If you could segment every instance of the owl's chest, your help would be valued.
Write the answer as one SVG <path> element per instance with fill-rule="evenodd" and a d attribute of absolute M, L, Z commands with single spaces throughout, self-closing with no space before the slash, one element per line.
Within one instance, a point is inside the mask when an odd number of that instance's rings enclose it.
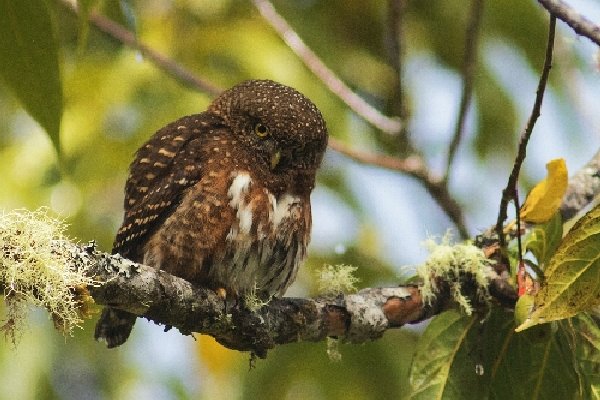
<path fill-rule="evenodd" d="M 299 265 L 305 257 L 310 235 L 311 216 L 308 196 L 304 197 L 288 194 L 277 197 L 246 172 L 220 172 L 208 175 L 187 193 L 180 204 L 153 235 L 143 249 L 144 263 L 195 283 L 213 288 L 223 288 L 232 294 L 243 294 L 253 291 L 264 297 L 283 293 L 294 280 Z"/>
<path fill-rule="evenodd" d="M 268 189 L 255 183 L 248 173 L 232 173 L 232 179 L 227 193 L 228 205 L 233 215 L 231 226 L 226 235 L 223 247 L 215 257 L 215 265 L 210 269 L 209 280 L 237 293 L 256 291 L 265 295 L 282 294 L 294 279 L 299 265 L 305 256 L 310 234 L 310 205 L 307 199 L 291 194 L 284 194 L 277 199 Z"/>

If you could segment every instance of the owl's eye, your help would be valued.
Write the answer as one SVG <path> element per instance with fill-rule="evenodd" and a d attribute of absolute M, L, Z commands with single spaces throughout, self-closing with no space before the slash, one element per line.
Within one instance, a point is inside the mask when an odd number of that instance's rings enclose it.
<path fill-rule="evenodd" d="M 269 133 L 269 128 L 265 125 L 259 122 L 260 123 L 256 123 L 254 127 L 254 131 L 256 134 L 258 136 L 262 138 L 262 137 L 266 137 Z"/>

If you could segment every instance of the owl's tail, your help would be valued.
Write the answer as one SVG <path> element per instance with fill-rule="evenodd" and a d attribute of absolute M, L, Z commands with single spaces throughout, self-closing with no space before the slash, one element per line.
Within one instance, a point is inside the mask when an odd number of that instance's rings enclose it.
<path fill-rule="evenodd" d="M 109 307 L 105 307 L 96 325 L 94 338 L 98 341 L 105 341 L 108 348 L 113 348 L 121 345 L 127 340 L 135 323 L 137 316 L 134 314 Z"/>

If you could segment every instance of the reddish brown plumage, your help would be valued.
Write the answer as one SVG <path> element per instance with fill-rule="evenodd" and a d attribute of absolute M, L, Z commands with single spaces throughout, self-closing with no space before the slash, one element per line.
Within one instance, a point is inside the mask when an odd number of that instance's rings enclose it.
<path fill-rule="evenodd" d="M 314 186 L 316 170 L 320 164 L 327 142 L 326 126 L 318 109 L 305 97 L 293 89 L 271 81 L 246 81 L 225 92 L 212 103 L 206 112 L 182 118 L 162 128 L 139 149 L 131 166 L 126 188 L 124 221 L 116 237 L 113 251 L 135 261 L 168 271 L 193 283 L 216 289 L 224 288 L 229 295 L 236 296 L 255 290 L 264 298 L 283 293 L 295 277 L 298 266 L 305 256 L 310 234 L 310 194 Z M 96 338 L 105 339 L 111 348 L 126 341 L 136 316 L 108 308 L 97 325 Z"/>

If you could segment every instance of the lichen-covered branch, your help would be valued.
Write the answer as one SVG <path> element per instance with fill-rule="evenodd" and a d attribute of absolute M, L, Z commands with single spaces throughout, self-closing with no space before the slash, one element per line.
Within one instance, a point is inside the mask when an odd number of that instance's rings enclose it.
<path fill-rule="evenodd" d="M 251 351 L 260 356 L 264 356 L 267 350 L 276 345 L 301 341 L 319 341 L 333 335 L 347 342 L 360 343 L 381 337 L 386 330 L 421 321 L 447 308 L 450 296 L 442 292 L 431 305 L 425 306 L 418 287 L 413 285 L 401 287 L 364 289 L 355 294 L 342 295 L 309 299 L 297 298 L 277 298 L 255 311 L 248 310 L 241 304 L 228 304 L 212 290 L 192 286 L 189 282 L 153 268 L 133 263 L 117 255 L 111 255 L 96 251 L 93 246 L 83 247 L 72 245 L 79 250 L 73 252 L 78 264 L 90 265 L 87 270 L 95 280 L 106 283 L 88 287 L 97 305 L 108 305 L 137 314 L 155 322 L 176 328 L 183 333 L 199 332 L 211 335 L 224 345 L 233 349 Z"/>
<path fill-rule="evenodd" d="M 135 263 L 120 256 L 99 252 L 93 243 L 86 246 L 72 243 L 62 235 L 63 227 L 43 211 L 33 212 L 22 210 L 6 213 L 0 223 L 0 271 L 5 272 L 1 275 L 0 286 L 5 288 L 5 297 L 10 300 L 16 295 L 27 296 L 34 303 L 49 310 L 55 322 L 67 319 L 65 328 L 82 322 L 68 313 L 61 312 L 64 305 L 83 306 L 89 304 L 87 290 L 97 304 L 116 308 L 133 313 L 168 327 L 175 327 L 184 334 L 195 332 L 209 334 L 228 348 L 249 351 L 262 357 L 276 345 L 300 341 L 319 341 L 329 337 L 335 337 L 349 343 L 360 343 L 381 337 L 387 329 L 399 327 L 424 320 L 460 302 L 462 306 L 469 303 L 469 313 L 480 305 L 479 287 L 482 276 L 486 283 L 491 271 L 487 267 L 477 272 L 458 265 L 471 264 L 471 268 L 487 264 L 484 253 L 470 245 L 457 246 L 468 250 L 454 252 L 452 257 L 439 257 L 448 251 L 437 251 L 436 270 L 423 270 L 423 279 L 436 281 L 425 286 L 410 285 L 386 288 L 368 288 L 353 294 L 331 294 L 311 299 L 295 298 L 279 298 L 257 306 L 245 298 L 235 301 L 227 301 L 210 289 L 193 286 L 187 281 L 151 267 Z M 8 321 L 3 329 L 10 332 L 19 332 L 14 322 Z M 450 275 L 429 276 L 432 272 L 454 270 L 449 283 Z M 458 276 L 465 293 L 457 297 L 456 286 Z M 54 301 L 56 293 L 71 292 L 72 296 L 62 296 Z M 19 309 L 19 320 L 25 320 L 23 309 Z M 43 238 L 33 238 L 38 234 L 45 233 Z M 440 247 L 447 248 L 448 242 Z"/>
<path fill-rule="evenodd" d="M 153 268 L 134 263 L 119 256 L 98 252 L 92 247 L 78 247 L 79 263 L 93 265 L 86 270 L 95 280 L 107 283 L 89 287 L 90 293 L 99 305 L 108 305 L 137 314 L 157 323 L 176 328 L 184 334 L 195 332 L 209 334 L 228 348 L 252 352 L 264 358 L 267 350 L 279 345 L 301 341 L 320 341 L 328 337 L 335 337 L 349 343 L 361 343 L 380 338 L 386 330 L 420 322 L 454 306 L 449 283 L 437 279 L 437 295 L 425 303 L 420 287 L 416 285 L 382 288 L 366 288 L 357 293 L 313 298 L 277 298 L 255 311 L 249 310 L 241 304 L 228 304 L 212 290 L 192 286 L 189 282 Z M 501 306 L 513 307 L 517 296 L 513 287 L 505 278 L 497 277 L 490 280 L 490 293 Z"/>

